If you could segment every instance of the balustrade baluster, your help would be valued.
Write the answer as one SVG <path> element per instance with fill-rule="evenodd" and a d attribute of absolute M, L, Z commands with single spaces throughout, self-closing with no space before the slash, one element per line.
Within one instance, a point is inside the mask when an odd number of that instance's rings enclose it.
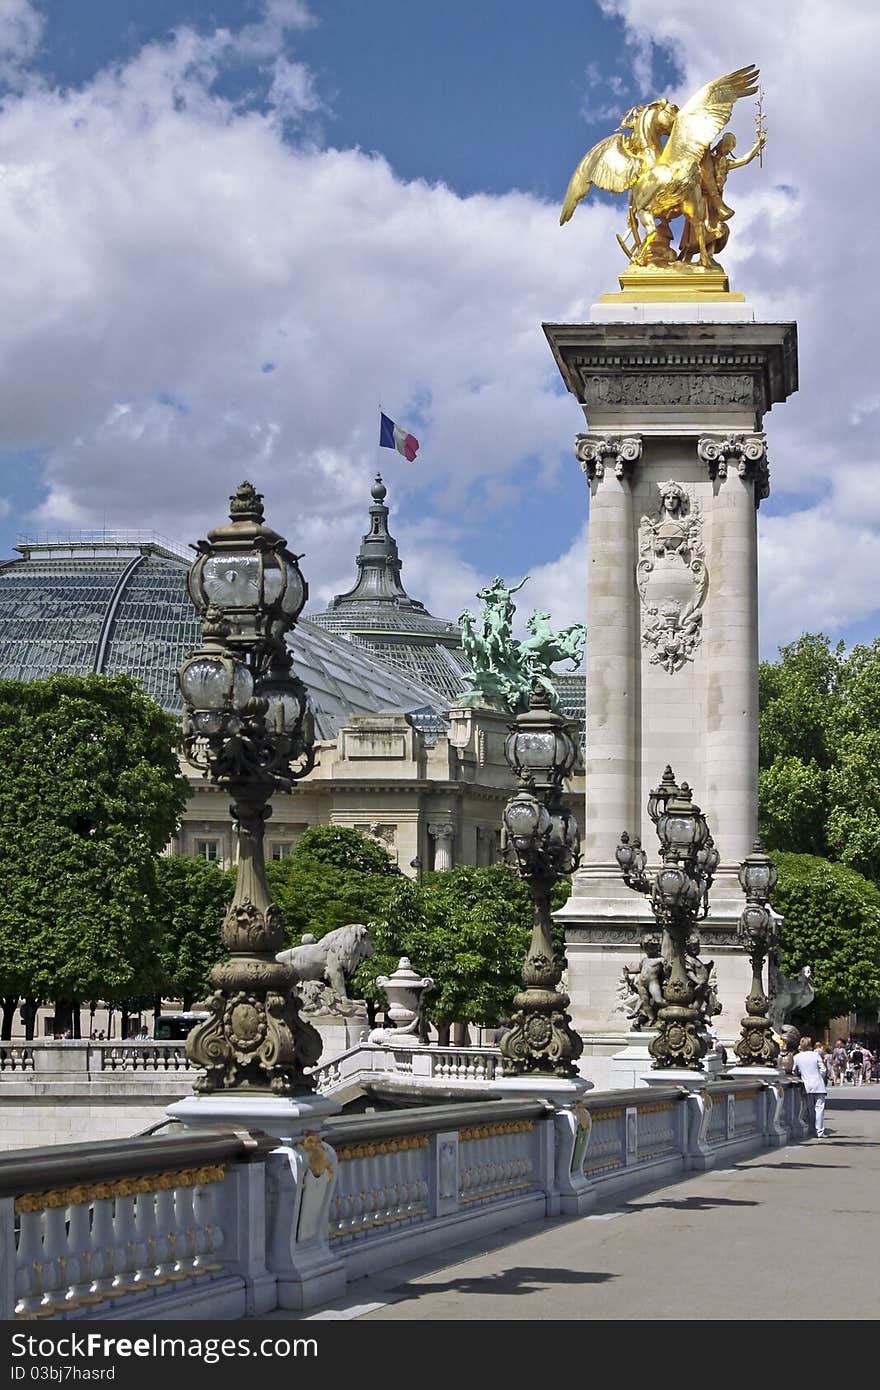
<path fill-rule="evenodd" d="M 156 1222 L 156 1198 L 154 1192 L 138 1192 L 135 1205 L 135 1271 L 132 1278 L 134 1289 L 138 1291 L 145 1290 L 156 1286 L 158 1282 L 152 1275 L 157 1261 L 156 1246 L 157 1227 Z"/>
<path fill-rule="evenodd" d="M 113 1284 L 114 1265 L 113 1258 L 114 1254 L 113 1205 L 109 1184 L 98 1184 L 92 1210 L 90 1257 L 90 1271 L 92 1275 L 91 1292 L 100 1296 L 101 1300 L 108 1298 Z"/>
<path fill-rule="evenodd" d="M 194 1274 L 194 1258 L 196 1254 L 194 1205 L 192 1186 L 186 1184 L 177 1187 L 175 1194 L 175 1225 L 177 1241 L 176 1249 L 177 1259 L 174 1270 L 186 1279 Z"/>
<path fill-rule="evenodd" d="M 138 1286 L 133 1282 L 137 1267 L 135 1227 L 135 1199 L 133 1194 L 117 1195 L 114 1201 L 114 1275 L 110 1291 L 111 1297 L 123 1297 L 136 1290 Z"/>
<path fill-rule="evenodd" d="M 66 1221 L 67 1211 L 66 1206 L 50 1206 L 45 1212 L 44 1221 L 42 1295 L 37 1313 L 38 1317 L 51 1317 L 62 1304 L 66 1285 L 66 1273 L 68 1242 Z"/>
<path fill-rule="evenodd" d="M 15 1288 L 17 1297 L 16 1312 L 19 1317 L 36 1317 L 42 1295 L 43 1251 L 43 1211 L 21 1211 L 20 1216 L 20 1237 L 16 1260 Z"/>
<path fill-rule="evenodd" d="M 194 1262 L 199 1273 L 218 1273 L 223 1271 L 223 1263 L 216 1258 L 223 1248 L 224 1234 L 220 1220 L 219 1205 L 222 1188 L 219 1182 L 196 1185 L 193 1198 L 195 1219 L 199 1242 L 203 1245 Z"/>
<path fill-rule="evenodd" d="M 72 1200 L 69 1210 L 67 1273 L 68 1286 L 64 1296 L 64 1304 L 71 1309 L 103 1301 L 102 1296 L 91 1292 L 91 1218 L 90 1205 L 83 1192 L 83 1200 Z"/>

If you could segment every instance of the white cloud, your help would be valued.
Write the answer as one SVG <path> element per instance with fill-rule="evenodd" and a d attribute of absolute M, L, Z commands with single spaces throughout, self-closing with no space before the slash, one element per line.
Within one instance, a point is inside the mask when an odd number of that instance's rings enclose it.
<path fill-rule="evenodd" d="M 0 0 L 0 81 L 15 84 L 19 79 L 22 65 L 34 57 L 39 47 L 45 23 L 43 16 L 29 0 Z"/>
<path fill-rule="evenodd" d="M 48 493 L 34 520 L 40 525 L 134 524 L 190 539 L 221 519 L 225 498 L 243 476 L 251 476 L 266 496 L 271 519 L 306 556 L 314 595 L 346 588 L 366 509 L 371 471 L 377 456 L 378 402 L 422 439 L 419 466 L 393 481 L 398 501 L 411 491 L 431 492 L 448 518 L 487 488 L 503 493 L 517 464 L 527 458 L 551 474 L 577 425 L 578 409 L 562 404 L 540 321 L 582 315 L 587 300 L 582 255 L 606 281 L 615 262 L 610 208 L 594 208 L 582 219 L 576 255 L 560 256 L 556 210 L 525 194 L 461 198 L 445 186 L 398 180 L 384 159 L 355 150 L 298 148 L 282 141 L 274 112 L 238 111 L 211 87 L 229 37 L 178 30 L 168 43 L 149 45 L 124 67 L 101 73 L 80 90 L 60 92 L 34 87 L 7 101 L 0 115 L 0 210 L 5 228 L 1 267 L 0 378 L 7 407 L 0 423 L 0 444 L 45 451 Z M 426 592 L 411 578 L 410 589 L 442 616 L 457 612 L 473 595 L 473 579 L 438 541 L 425 568 Z M 272 62 L 266 80 L 285 83 L 292 102 L 313 110 L 316 95 L 306 72 Z M 404 550 L 411 576 L 418 562 Z"/>
<path fill-rule="evenodd" d="M 437 523 L 398 528 L 408 588 L 440 616 L 455 616 L 491 574 L 460 564 L 455 518 L 487 498 L 485 524 L 512 498 L 525 509 L 536 469 L 552 476 L 582 420 L 574 402 L 559 395 L 556 372 L 539 327 L 542 319 L 579 319 L 617 274 L 622 205 L 581 207 L 571 228 L 559 231 L 556 207 L 524 194 L 459 196 L 442 185 L 402 181 L 378 155 L 285 142 L 281 133 L 321 113 L 313 76 L 289 54 L 289 37 L 312 21 L 305 5 L 273 0 L 250 26 L 204 34 L 185 28 L 72 91 L 26 82 L 0 108 L 0 210 L 5 234 L 0 276 L 1 447 L 44 451 L 48 492 L 37 523 L 141 526 L 189 540 L 219 520 L 226 494 L 248 474 L 266 494 L 271 519 L 302 551 L 315 598 L 349 586 L 376 459 L 377 403 L 422 439 L 419 464 L 404 473 L 383 457 L 396 506 L 414 493 Z M 872 5 L 846 0 L 831 7 L 744 0 L 711 25 L 697 0 L 605 0 L 629 22 L 636 83 L 653 95 L 652 38 L 670 46 L 683 74 L 680 95 L 753 58 L 761 63 L 770 136 L 764 166 L 733 173 L 728 189 L 736 214 L 726 264 L 762 316 L 800 320 L 801 391 L 767 418 L 775 493 L 797 509 L 785 519 L 761 515 L 765 642 L 865 616 L 864 577 L 871 537 L 880 532 L 873 324 L 877 319 L 873 192 L 866 171 L 865 93 L 872 91 L 879 24 Z M 581 617 L 583 536 L 566 556 L 535 571 L 522 607 L 548 607 L 559 625 Z M 218 96 L 214 80 L 225 65 L 256 63 L 267 101 L 264 115 Z M 39 13 L 21 0 L 0 8 L 0 36 L 20 64 L 40 42 Z M 828 520 L 834 523 L 833 606 L 819 595 L 828 578 L 821 535 Z M 751 134 L 752 112 L 743 108 L 733 122 L 742 144 Z M 783 583 L 786 550 L 796 556 L 800 587 Z"/>

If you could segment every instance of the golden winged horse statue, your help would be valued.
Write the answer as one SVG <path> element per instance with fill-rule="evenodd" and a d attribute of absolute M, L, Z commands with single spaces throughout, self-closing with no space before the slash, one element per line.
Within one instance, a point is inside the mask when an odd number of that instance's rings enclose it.
<path fill-rule="evenodd" d="M 633 266 L 666 265 L 699 254 L 699 264 L 706 269 L 720 269 L 712 254 L 727 242 L 726 222 L 734 214 L 722 199 L 727 171 L 746 164 L 764 148 L 765 134 L 759 123 L 757 142 L 742 161 L 731 158 L 735 138 L 728 133 L 713 150 L 712 143 L 730 119 L 735 101 L 758 92 L 759 69 L 751 64 L 707 83 L 680 108 L 664 98 L 632 109 L 622 119 L 617 130 L 594 146 L 581 160 L 570 180 L 559 222 L 568 223 L 576 207 L 594 185 L 615 194 L 629 190 L 629 222 L 631 244 L 617 237 Z M 687 218 L 677 259 L 670 246 L 669 220 L 682 215 Z"/>

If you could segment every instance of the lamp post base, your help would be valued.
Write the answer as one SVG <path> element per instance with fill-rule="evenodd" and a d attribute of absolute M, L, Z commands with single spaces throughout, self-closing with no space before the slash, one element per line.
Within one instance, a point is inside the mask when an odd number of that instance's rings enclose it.
<path fill-rule="evenodd" d="M 209 1094 L 190 1096 L 171 1104 L 165 1111 L 169 1118 L 181 1122 L 189 1128 L 231 1128 L 263 1131 L 288 1144 L 308 1131 L 319 1128 L 325 1119 L 340 1112 L 341 1106 L 331 1099 L 310 1094 L 297 1097 L 281 1097 L 259 1092 L 245 1092 L 235 1093 L 222 1091 Z"/>

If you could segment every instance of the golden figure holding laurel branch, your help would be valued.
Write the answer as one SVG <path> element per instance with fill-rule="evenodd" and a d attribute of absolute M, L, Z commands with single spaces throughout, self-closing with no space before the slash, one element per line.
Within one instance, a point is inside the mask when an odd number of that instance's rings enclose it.
<path fill-rule="evenodd" d="M 712 143 L 730 119 L 735 101 L 758 92 L 758 69 L 753 64 L 708 82 L 680 108 L 664 98 L 631 108 L 613 134 L 598 143 L 584 156 L 571 178 L 560 217 L 561 225 L 569 221 L 576 207 L 593 185 L 616 194 L 629 190 L 629 243 L 618 235 L 618 241 L 634 267 L 680 267 L 697 256 L 703 270 L 722 270 L 715 258 L 727 242 L 733 210 L 724 202 L 724 185 L 731 169 L 742 167 L 763 152 L 766 136 L 762 114 L 757 121 L 757 139 L 744 159 L 734 159 L 735 137 L 727 133 L 713 148 Z M 669 221 L 682 215 L 686 218 L 677 255 L 672 248 Z"/>

